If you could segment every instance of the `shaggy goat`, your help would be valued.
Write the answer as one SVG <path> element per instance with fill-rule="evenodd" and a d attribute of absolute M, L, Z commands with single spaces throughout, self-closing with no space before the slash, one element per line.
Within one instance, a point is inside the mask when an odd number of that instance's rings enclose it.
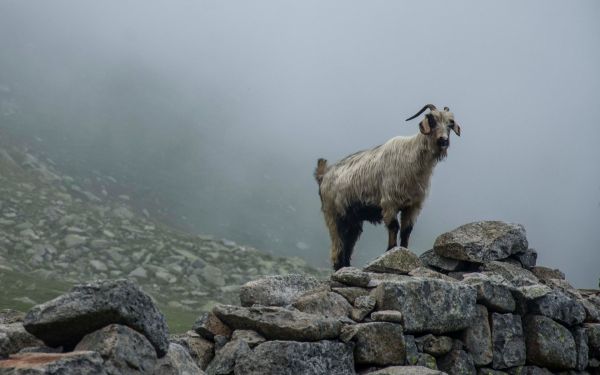
<path fill-rule="evenodd" d="M 395 137 L 383 144 L 372 149 L 355 153 L 330 166 L 325 159 L 319 159 L 314 175 L 318 183 L 323 213 L 331 238 L 331 258 L 335 270 L 349 265 L 354 246 L 362 231 L 362 224 L 365 220 L 375 224 L 383 221 L 388 230 L 388 250 L 397 246 L 397 237 L 400 230 L 400 246 L 407 247 L 412 229 L 428 191 L 431 176 L 435 165 L 446 157 L 449 144 L 449 130 L 453 131 L 460 137 L 460 127 L 454 120 L 453 113 L 446 107 L 440 112 L 433 104 L 428 104 L 406 121 L 412 120 L 428 109 L 431 110 L 419 124 L 420 132 L 410 137 Z M 398 223 L 397 216 L 401 211 L 401 224 Z"/>

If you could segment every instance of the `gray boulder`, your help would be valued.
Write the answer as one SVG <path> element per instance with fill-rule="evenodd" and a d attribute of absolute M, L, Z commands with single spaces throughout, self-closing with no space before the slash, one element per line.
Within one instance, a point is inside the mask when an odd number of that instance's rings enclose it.
<path fill-rule="evenodd" d="M 477 305 L 476 314 L 470 326 L 463 331 L 462 338 L 466 350 L 471 356 L 475 365 L 479 367 L 492 363 L 493 356 L 491 332 L 488 319 L 488 311 L 486 307 L 482 305 Z"/>
<path fill-rule="evenodd" d="M 469 354 L 463 350 L 452 350 L 451 352 L 445 355 L 437 360 L 437 364 L 439 369 L 449 374 L 472 375 L 476 375 L 477 371 L 473 361 Z"/>
<path fill-rule="evenodd" d="M 366 296 L 370 294 L 370 290 L 366 288 L 356 287 L 332 287 L 332 291 L 339 294 L 345 298 L 350 304 L 354 304 L 355 299 L 359 297 Z"/>
<path fill-rule="evenodd" d="M 104 368 L 102 357 L 96 352 L 86 351 L 82 352 L 58 353 L 27 353 L 14 355 L 9 359 L 0 361 L 0 373 L 4 374 L 19 375 L 53 375 L 57 374 L 64 375 L 108 375 Z"/>
<path fill-rule="evenodd" d="M 156 365 L 157 358 L 155 349 L 145 337 L 136 331 L 126 326 L 116 324 L 112 324 L 87 335 L 79 342 L 75 348 L 76 351 L 94 351 L 99 353 L 104 360 L 105 371 L 109 374 L 114 375 L 122 375 L 145 373 L 151 373 Z"/>
<path fill-rule="evenodd" d="M 551 319 L 544 316 L 536 315 L 530 315 L 525 318 L 523 322 L 526 336 L 527 358 L 531 364 L 558 370 L 575 368 L 577 363 L 577 353 L 575 341 L 568 329 Z"/>
<path fill-rule="evenodd" d="M 208 340 L 213 340 L 216 335 L 227 337 L 231 336 L 231 329 L 222 322 L 213 312 L 207 312 L 200 315 L 200 316 L 192 326 L 192 330 L 194 331 L 204 338 Z"/>
<path fill-rule="evenodd" d="M 371 313 L 370 318 L 374 321 L 378 321 L 398 323 L 403 323 L 403 317 L 401 312 L 393 310 L 381 310 L 379 311 L 375 311 Z"/>
<path fill-rule="evenodd" d="M 365 266 L 364 270 L 368 272 L 394 273 L 401 274 L 407 274 L 411 271 L 423 265 L 423 264 L 419 257 L 409 250 L 401 247 L 397 247 L 387 251 Z"/>
<path fill-rule="evenodd" d="M 435 253 L 441 256 L 454 259 L 482 263 L 503 259 L 515 254 L 525 252 L 528 248 L 528 244 L 524 227 L 522 225 L 502 222 L 498 221 L 483 221 L 466 224 L 439 236 L 434 243 L 434 249 Z"/>
<path fill-rule="evenodd" d="M 552 279 L 560 279 L 565 280 L 565 274 L 561 271 L 557 269 L 552 269 L 547 267 L 541 266 L 537 266 L 532 268 L 531 269 L 532 273 L 540 280 L 544 281 L 548 281 Z"/>
<path fill-rule="evenodd" d="M 244 341 L 248 344 L 250 348 L 253 348 L 267 340 L 262 336 L 256 332 L 251 330 L 235 330 L 232 335 L 232 340 L 240 340 Z"/>
<path fill-rule="evenodd" d="M 534 285 L 538 285 L 539 281 L 532 272 L 521 267 L 510 263 L 498 261 L 492 261 L 483 265 L 483 269 L 488 272 L 484 274 L 493 276 L 496 275 L 500 276 L 504 279 L 508 286 L 518 287 Z"/>
<path fill-rule="evenodd" d="M 379 285 L 374 292 L 379 310 L 396 310 L 402 313 L 404 320 L 404 327 L 407 332 L 412 333 L 424 332 L 441 333 L 461 330 L 468 327 L 475 314 L 476 294 L 475 288 L 459 283 L 449 282 L 438 279 L 422 278 L 408 278 L 408 279 L 396 282 L 385 282 Z"/>
<path fill-rule="evenodd" d="M 4 309 L 0 310 L 0 324 L 6 324 L 17 323 L 22 322 L 25 316 L 25 313 L 16 310 L 10 309 Z"/>
<path fill-rule="evenodd" d="M 412 335 L 405 335 L 404 337 L 406 356 L 406 364 L 411 365 L 416 365 L 419 358 L 419 353 L 414 336 Z"/>
<path fill-rule="evenodd" d="M 299 297 L 308 291 L 318 287 L 321 283 L 314 277 L 296 274 L 282 275 L 270 276 L 251 281 L 241 286 L 239 295 L 242 306 L 251 306 L 255 304 L 267 306 L 283 306 L 291 304 Z"/>
<path fill-rule="evenodd" d="M 13 354 L 18 352 L 23 348 L 43 345 L 43 343 L 24 329 L 22 323 L 16 322 L 14 323 L 4 324 L 0 324 L 0 358 L 8 357 L 9 354 Z"/>
<path fill-rule="evenodd" d="M 406 357 L 406 346 L 402 326 L 399 324 L 385 322 L 362 323 L 353 326 L 355 332 L 351 340 L 355 343 L 354 352 L 354 357 L 356 364 L 367 364 L 384 366 L 387 365 L 397 365 L 404 364 Z"/>
<path fill-rule="evenodd" d="M 371 372 L 366 373 L 365 375 L 444 375 L 445 373 L 422 366 L 393 366 Z"/>
<path fill-rule="evenodd" d="M 588 336 L 585 328 L 581 327 L 576 327 L 571 330 L 575 343 L 577 355 L 576 370 L 583 371 L 588 366 L 589 358 Z"/>
<path fill-rule="evenodd" d="M 495 369 L 506 369 L 512 367 L 524 365 L 526 360 L 526 350 L 522 324 L 520 315 L 491 313 L 491 325 L 493 354 L 492 367 Z"/>
<path fill-rule="evenodd" d="M 216 316 L 231 328 L 236 329 L 248 329 L 256 331 L 268 339 L 273 340 L 289 340 L 314 341 L 337 338 L 343 324 L 337 319 L 326 318 L 311 314 L 304 313 L 299 311 L 289 310 L 279 307 L 243 307 L 227 305 L 217 305 L 213 310 Z"/>
<path fill-rule="evenodd" d="M 534 249 L 527 249 L 525 252 L 516 254 L 511 257 L 517 260 L 518 260 L 523 268 L 530 269 L 536 265 L 538 255 L 536 250 Z"/>
<path fill-rule="evenodd" d="M 560 291 L 554 290 L 544 296 L 527 301 L 527 311 L 530 313 L 545 316 L 570 326 L 582 323 L 586 317 L 586 313 L 583 304 Z"/>
<path fill-rule="evenodd" d="M 354 365 L 353 354 L 351 345 L 333 341 L 302 342 L 288 341 L 268 341 L 259 345 L 253 350 L 239 357 L 236 362 L 234 374 L 239 375 L 261 375 L 265 374 L 294 375 L 300 374 L 307 375 L 319 375 L 323 374 L 334 375 L 341 375 L 354 374 Z"/>
<path fill-rule="evenodd" d="M 215 353 L 215 356 L 206 369 L 206 373 L 209 375 L 224 375 L 231 374 L 234 370 L 235 364 L 239 357 L 250 352 L 251 349 L 247 342 L 243 340 L 236 339 L 230 341 Z"/>
<path fill-rule="evenodd" d="M 168 351 L 166 355 L 158 360 L 153 374 L 156 375 L 203 375 L 205 374 L 194 362 L 192 358 L 186 349 L 180 345 L 175 343 L 170 343 Z"/>
<path fill-rule="evenodd" d="M 500 284 L 494 282 L 482 275 L 482 277 L 465 277 L 463 282 L 476 288 L 477 294 L 477 302 L 486 306 L 492 311 L 505 313 L 514 311 L 516 306 L 515 301 L 510 289 L 507 286 Z"/>
<path fill-rule="evenodd" d="M 450 337 L 444 336 L 435 336 L 431 334 L 427 334 L 429 335 L 422 336 L 415 339 L 419 351 L 427 353 L 435 357 L 443 356 L 451 351 L 453 347 L 453 341 Z"/>
<path fill-rule="evenodd" d="M 589 355 L 594 358 L 600 359 L 600 323 L 585 323 L 584 327 L 586 331 L 588 339 Z"/>
<path fill-rule="evenodd" d="M 377 301 L 371 296 L 362 296 L 356 298 L 354 302 L 354 307 L 350 314 L 352 319 L 358 322 L 362 321 L 375 307 Z"/>
<path fill-rule="evenodd" d="M 299 310 L 306 313 L 315 314 L 329 318 L 348 318 L 352 310 L 352 307 L 345 298 L 338 294 L 333 292 L 323 291 L 305 295 L 300 297 L 294 302 L 293 306 Z"/>
<path fill-rule="evenodd" d="M 214 343 L 211 342 L 205 339 L 193 331 L 189 331 L 184 334 L 172 335 L 170 341 L 180 345 L 186 349 L 198 367 L 204 371 L 214 356 Z"/>
<path fill-rule="evenodd" d="M 449 272 L 461 271 L 465 270 L 469 268 L 469 263 L 464 261 L 459 260 L 445 257 L 439 255 L 432 249 L 425 252 L 419 257 L 424 264 L 430 267 L 441 270 Z"/>
<path fill-rule="evenodd" d="M 87 284 L 77 285 L 70 292 L 50 301 L 32 308 L 25 317 L 24 324 L 26 330 L 42 340 L 49 346 L 63 346 L 72 348 L 80 341 L 83 336 L 113 323 L 125 325 L 143 334 L 152 344 L 156 350 L 159 357 L 165 355 L 168 347 L 168 329 L 165 318 L 155 305 L 151 298 L 133 283 L 127 280 L 108 280 Z"/>
<path fill-rule="evenodd" d="M 331 280 L 344 284 L 357 287 L 365 287 L 369 286 L 371 279 L 370 274 L 359 269 L 354 267 L 345 267 L 338 270 L 331 275 Z"/>

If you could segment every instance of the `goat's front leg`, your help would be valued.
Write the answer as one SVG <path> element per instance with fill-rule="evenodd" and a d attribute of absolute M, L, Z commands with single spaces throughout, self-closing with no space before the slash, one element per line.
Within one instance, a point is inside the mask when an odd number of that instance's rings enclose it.
<path fill-rule="evenodd" d="M 400 246 L 403 247 L 408 248 L 409 239 L 414 225 L 417 217 L 420 211 L 420 206 L 413 206 L 402 210 L 401 214 L 400 237 Z"/>
<path fill-rule="evenodd" d="M 388 244 L 387 251 L 397 246 L 397 242 L 398 234 L 400 227 L 399 223 L 397 219 L 397 211 L 389 211 L 384 213 L 384 222 L 387 228 L 388 232 Z"/>

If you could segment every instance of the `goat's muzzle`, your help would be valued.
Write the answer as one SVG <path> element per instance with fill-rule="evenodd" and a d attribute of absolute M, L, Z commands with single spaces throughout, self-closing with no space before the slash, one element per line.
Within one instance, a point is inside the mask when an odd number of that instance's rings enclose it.
<path fill-rule="evenodd" d="M 443 149 L 448 147 L 449 145 L 449 139 L 444 137 L 440 137 L 442 138 L 438 138 L 437 143 L 438 146 Z"/>

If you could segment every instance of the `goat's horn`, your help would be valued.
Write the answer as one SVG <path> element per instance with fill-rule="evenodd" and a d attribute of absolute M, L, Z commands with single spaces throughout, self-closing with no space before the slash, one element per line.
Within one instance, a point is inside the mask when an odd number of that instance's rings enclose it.
<path fill-rule="evenodd" d="M 436 107 L 432 104 L 427 104 L 417 113 L 413 116 L 405 120 L 408 121 L 409 121 L 417 117 L 423 113 L 424 111 L 428 109 L 434 111 L 432 110 L 436 110 Z"/>

